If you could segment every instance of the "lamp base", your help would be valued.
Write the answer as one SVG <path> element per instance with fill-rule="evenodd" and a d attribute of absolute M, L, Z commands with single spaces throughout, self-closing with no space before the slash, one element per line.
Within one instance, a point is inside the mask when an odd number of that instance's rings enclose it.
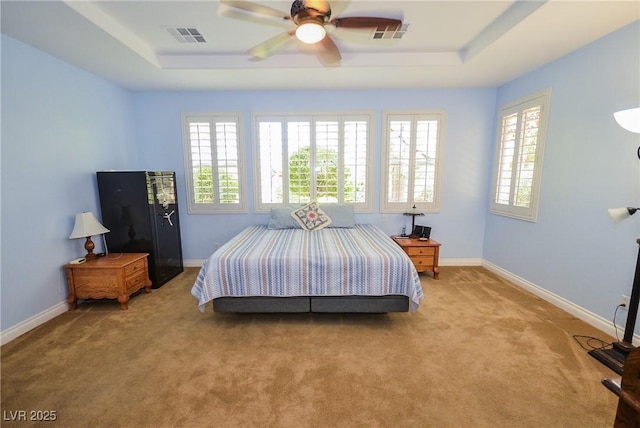
<path fill-rule="evenodd" d="M 588 352 L 589 356 L 590 355 L 611 369 L 618 374 L 622 375 L 625 361 L 627 356 L 635 347 L 624 342 L 615 342 L 611 349 L 595 349 Z"/>
<path fill-rule="evenodd" d="M 93 252 L 95 245 L 92 241 L 91 236 L 87 236 L 89 237 L 86 237 L 86 241 L 84 247 L 87 252 L 87 253 L 84 257 L 87 259 L 91 259 L 96 257 L 96 256 Z"/>

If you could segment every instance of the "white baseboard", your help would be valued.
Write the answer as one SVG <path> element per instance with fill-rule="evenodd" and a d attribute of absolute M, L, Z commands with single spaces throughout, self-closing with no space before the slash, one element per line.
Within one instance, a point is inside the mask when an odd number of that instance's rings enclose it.
<path fill-rule="evenodd" d="M 204 264 L 206 260 L 204 259 L 191 259 L 187 260 L 183 260 L 183 266 L 186 267 L 200 267 Z"/>
<path fill-rule="evenodd" d="M 452 258 L 446 259 L 439 258 L 439 266 L 481 266 L 483 261 L 481 258 L 476 258 L 454 259 Z"/>
<path fill-rule="evenodd" d="M 26 320 L 7 329 L 1 332 L 0 333 L 0 345 L 3 345 L 26 333 L 44 323 L 68 311 L 69 307 L 66 301 L 63 301 L 31 317 Z"/>
<path fill-rule="evenodd" d="M 552 304 L 609 335 L 616 338 L 616 332 L 611 321 L 589 311 L 564 298 L 553 293 L 535 284 L 483 259 L 482 266 L 496 274 Z M 634 344 L 640 343 L 640 335 L 634 333 L 633 340 Z"/>

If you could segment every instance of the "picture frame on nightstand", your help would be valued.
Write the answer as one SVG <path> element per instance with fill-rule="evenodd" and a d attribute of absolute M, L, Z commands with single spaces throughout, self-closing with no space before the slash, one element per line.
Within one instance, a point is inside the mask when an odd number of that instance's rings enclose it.
<path fill-rule="evenodd" d="M 425 226 L 415 225 L 411 235 L 409 235 L 413 238 L 424 238 L 429 239 L 430 237 L 431 231 L 431 227 Z"/>

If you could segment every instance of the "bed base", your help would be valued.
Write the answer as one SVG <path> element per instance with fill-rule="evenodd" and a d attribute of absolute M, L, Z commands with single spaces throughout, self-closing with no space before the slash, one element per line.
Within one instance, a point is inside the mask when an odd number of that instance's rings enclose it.
<path fill-rule="evenodd" d="M 409 312 L 409 297 L 400 295 L 391 295 L 387 296 L 313 296 L 291 297 L 221 297 L 213 300 L 213 312 L 230 313 L 305 313 L 309 312 L 322 313 L 372 313 Z"/>

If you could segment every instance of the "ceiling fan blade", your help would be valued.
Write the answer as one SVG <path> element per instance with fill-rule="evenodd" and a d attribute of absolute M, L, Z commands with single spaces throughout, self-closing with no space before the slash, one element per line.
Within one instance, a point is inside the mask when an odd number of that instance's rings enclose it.
<path fill-rule="evenodd" d="M 366 28 L 389 27 L 394 28 L 402 25 L 402 21 L 397 19 L 372 17 L 345 17 L 341 18 L 335 18 L 329 22 L 339 28 Z"/>
<path fill-rule="evenodd" d="M 248 51 L 250 54 L 258 58 L 263 59 L 267 58 L 282 50 L 285 47 L 286 43 L 292 40 L 292 36 L 296 33 L 293 31 L 281 33 L 255 46 Z"/>
<path fill-rule="evenodd" d="M 317 43 L 317 47 L 316 54 L 323 64 L 328 65 L 334 65 L 338 63 L 342 58 L 339 50 L 337 46 L 330 36 L 327 34 L 321 41 Z"/>
<path fill-rule="evenodd" d="M 330 3 L 331 10 L 331 14 L 334 16 L 341 16 L 348 8 L 351 2 L 351 0 L 332 0 Z"/>
<path fill-rule="evenodd" d="M 286 20 L 290 20 L 291 18 L 289 14 L 267 6 L 248 1 L 224 0 L 220 0 L 221 4 L 250 12 L 266 15 L 277 17 Z"/>
<path fill-rule="evenodd" d="M 268 16 L 240 11 L 230 8 L 225 7 L 219 9 L 219 15 L 223 17 L 234 19 L 254 24 L 267 25 L 273 27 L 277 27 L 281 29 L 286 28 L 292 24 L 292 21 L 285 21 Z"/>

